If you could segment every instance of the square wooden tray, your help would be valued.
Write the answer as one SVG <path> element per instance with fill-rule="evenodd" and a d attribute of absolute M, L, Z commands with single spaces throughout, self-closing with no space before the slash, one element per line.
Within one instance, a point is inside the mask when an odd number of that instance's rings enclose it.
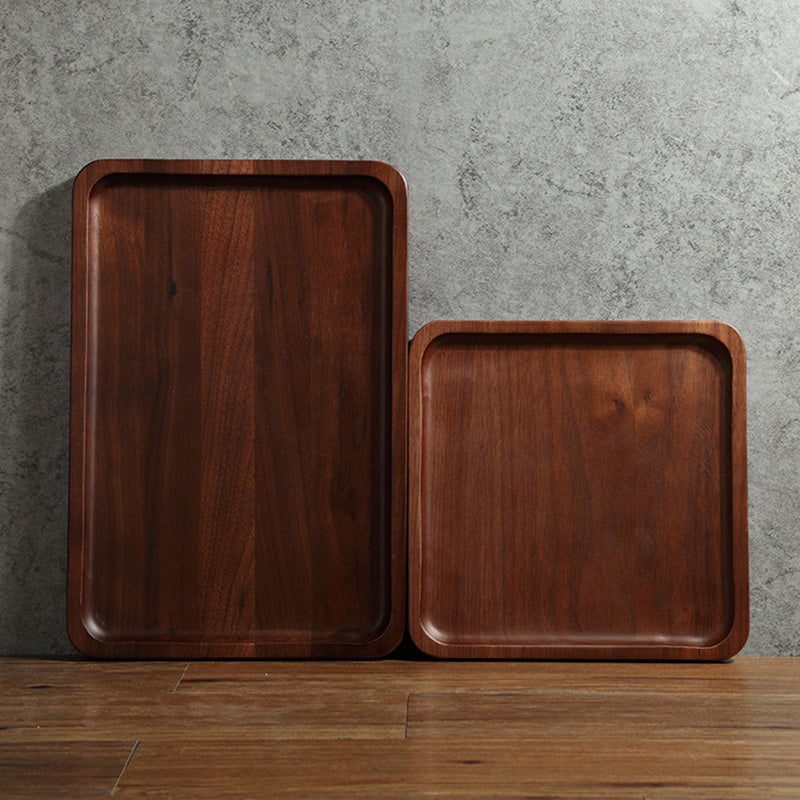
<path fill-rule="evenodd" d="M 563 322 L 434 322 L 419 331 L 412 342 L 410 363 L 409 624 L 415 644 L 433 656 L 467 658 L 645 659 L 725 659 L 739 650 L 747 638 L 749 622 L 746 472 L 745 357 L 741 338 L 730 326 L 708 322 L 609 323 Z"/>
<path fill-rule="evenodd" d="M 279 657 L 375 657 L 391 652 L 403 635 L 405 619 L 405 518 L 407 329 L 407 203 L 404 179 L 392 167 L 378 162 L 200 161 L 93 161 L 78 175 L 74 187 L 72 392 L 68 628 L 73 644 L 89 655 L 126 658 Z"/>

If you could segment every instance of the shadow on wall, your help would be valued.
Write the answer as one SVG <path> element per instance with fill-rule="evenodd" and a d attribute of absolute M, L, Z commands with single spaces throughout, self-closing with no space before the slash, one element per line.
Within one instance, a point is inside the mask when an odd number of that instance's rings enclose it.
<path fill-rule="evenodd" d="M 3 279 L 4 307 L 0 361 L 2 367 L 0 453 L 0 489 L 5 498 L 0 509 L 0 650 L 3 654 L 34 655 L 74 653 L 66 635 L 65 608 L 67 535 L 70 313 L 71 180 L 51 188 L 24 205 L 15 220 L 14 228 L 6 233 L 10 244 Z"/>

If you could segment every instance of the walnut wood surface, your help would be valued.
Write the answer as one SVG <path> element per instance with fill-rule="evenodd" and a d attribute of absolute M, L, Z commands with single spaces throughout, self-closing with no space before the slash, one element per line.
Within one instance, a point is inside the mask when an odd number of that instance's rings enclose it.
<path fill-rule="evenodd" d="M 659 798 L 797 798 L 800 794 L 800 717 L 800 658 L 738 658 L 726 663 L 621 663 L 442 661 L 261 662 L 125 663 L 0 659 L 0 797 L 184 797 L 399 798 L 438 797 Z"/>
<path fill-rule="evenodd" d="M 407 318 L 406 199 L 404 179 L 389 165 L 371 162 L 163 161 L 106 161 L 90 163 L 75 180 L 74 194 L 73 337 L 70 550 L 68 619 L 71 640 L 86 654 L 115 657 L 370 657 L 388 653 L 400 640 L 404 626 L 405 479 Z"/>
<path fill-rule="evenodd" d="M 587 323 L 439 322 L 424 327 L 411 347 L 410 398 L 410 449 L 409 622 L 413 639 L 427 653 L 441 657 L 726 659 L 744 645 L 748 629 L 748 595 L 744 348 L 736 331 L 719 323 Z"/>

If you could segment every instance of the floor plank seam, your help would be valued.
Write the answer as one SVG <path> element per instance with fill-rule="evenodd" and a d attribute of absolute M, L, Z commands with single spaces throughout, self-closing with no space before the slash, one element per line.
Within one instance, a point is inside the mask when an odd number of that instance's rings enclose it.
<path fill-rule="evenodd" d="M 179 687 L 189 668 L 191 662 L 187 663 L 176 684 L 172 691 L 173 695 Z"/>
<path fill-rule="evenodd" d="M 141 741 L 137 739 L 134 743 L 127 759 L 123 766 L 121 771 L 111 791 L 110 795 L 113 796 L 117 789 L 122 778 L 134 755 Z"/>

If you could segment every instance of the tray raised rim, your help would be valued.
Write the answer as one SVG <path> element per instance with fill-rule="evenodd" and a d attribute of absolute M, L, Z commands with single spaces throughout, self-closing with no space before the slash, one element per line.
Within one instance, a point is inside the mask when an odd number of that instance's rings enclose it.
<path fill-rule="evenodd" d="M 367 658 L 385 656 L 400 644 L 406 627 L 406 535 L 408 296 L 407 232 L 408 218 L 407 184 L 402 174 L 392 165 L 379 160 L 199 159 L 126 159 L 102 158 L 89 162 L 77 173 L 72 186 L 72 266 L 70 404 L 70 444 L 66 623 L 68 636 L 75 647 L 88 656 L 106 658 Z M 386 235 L 391 238 L 391 318 L 389 330 L 391 359 L 390 415 L 391 441 L 388 462 L 393 474 L 389 494 L 391 505 L 387 554 L 390 563 L 389 618 L 384 629 L 373 639 L 354 642 L 305 642 L 250 639 L 193 641 L 145 640 L 136 639 L 107 642 L 94 636 L 84 620 L 83 573 L 86 548 L 86 505 L 85 496 L 87 461 L 84 447 L 88 398 L 87 379 L 90 369 L 87 326 L 90 303 L 87 278 L 91 265 L 88 240 L 91 191 L 107 177 L 114 175 L 212 176 L 367 178 L 380 182 L 390 194 L 392 224 Z"/>
<path fill-rule="evenodd" d="M 714 321 L 527 321 L 438 320 L 427 324 L 418 330 L 410 345 L 409 382 L 409 627 L 412 640 L 424 652 L 431 656 L 446 658 L 567 659 L 574 660 L 689 660 L 708 661 L 725 660 L 741 650 L 749 634 L 749 596 L 745 347 L 741 335 L 730 324 Z M 421 617 L 422 526 L 423 522 L 421 475 L 423 452 L 421 427 L 423 405 L 422 367 L 427 348 L 437 339 L 448 334 L 505 335 L 542 335 L 657 336 L 670 335 L 707 336 L 719 343 L 731 358 L 731 517 L 733 600 L 733 620 L 730 628 L 722 639 L 709 645 L 665 644 L 591 644 L 570 642 L 524 643 L 449 643 L 438 640 L 426 629 Z"/>

